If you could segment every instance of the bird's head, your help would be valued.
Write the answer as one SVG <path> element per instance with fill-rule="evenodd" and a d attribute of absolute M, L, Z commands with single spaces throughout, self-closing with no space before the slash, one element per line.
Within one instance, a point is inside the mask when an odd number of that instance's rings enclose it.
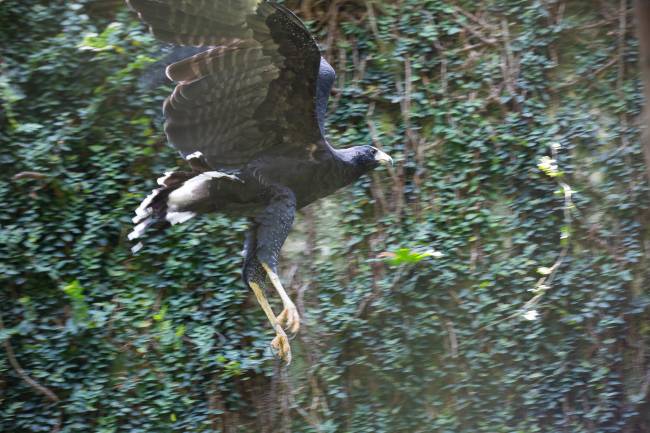
<path fill-rule="evenodd" d="M 354 148 L 353 158 L 352 159 L 354 164 L 358 167 L 365 169 L 364 171 L 369 171 L 381 165 L 393 165 L 393 159 L 388 155 L 382 151 L 372 146 L 358 146 Z"/>

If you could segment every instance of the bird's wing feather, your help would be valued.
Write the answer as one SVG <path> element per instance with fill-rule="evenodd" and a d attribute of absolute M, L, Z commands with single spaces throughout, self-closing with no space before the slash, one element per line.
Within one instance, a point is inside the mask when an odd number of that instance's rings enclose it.
<path fill-rule="evenodd" d="M 319 85 L 319 73 L 323 68 L 318 46 L 302 22 L 288 9 L 272 2 L 249 0 L 127 0 L 129 4 L 151 28 L 154 35 L 164 41 L 184 45 L 215 46 L 210 49 L 168 66 L 167 75 L 179 84 L 164 104 L 165 130 L 170 142 L 185 155 L 200 151 L 212 167 L 237 167 L 262 155 L 293 155 L 297 157 L 314 158 L 318 152 L 329 152 L 331 148 L 323 137 L 321 127 L 324 110 L 316 107 L 327 103 L 327 97 L 331 83 Z"/>
<path fill-rule="evenodd" d="M 217 45 L 229 42 L 233 39 L 244 39 L 252 37 L 252 31 L 246 24 L 246 19 L 249 14 L 254 13 L 261 0 L 126 0 L 131 9 L 137 12 L 141 20 L 148 24 L 155 37 L 162 41 L 180 45 L 204 46 Z"/>

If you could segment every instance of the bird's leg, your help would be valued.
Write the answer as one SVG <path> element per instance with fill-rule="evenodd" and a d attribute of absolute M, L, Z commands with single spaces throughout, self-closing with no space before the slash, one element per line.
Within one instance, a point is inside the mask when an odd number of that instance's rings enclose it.
<path fill-rule="evenodd" d="M 278 356 L 288 364 L 291 362 L 291 350 L 287 336 L 280 322 L 274 313 L 265 295 L 266 279 L 265 271 L 255 253 L 257 249 L 257 227 L 254 223 L 252 229 L 247 232 L 243 253 L 244 257 L 243 278 L 246 284 L 250 287 L 276 333 L 276 337 L 272 340 L 271 345 L 277 352 Z"/>
<path fill-rule="evenodd" d="M 276 272 L 266 263 L 262 262 L 262 265 L 275 289 L 278 293 L 282 301 L 284 309 L 277 318 L 277 319 L 282 326 L 293 334 L 297 333 L 300 327 L 300 318 L 295 304 L 293 303 L 283 287 L 281 282 Z"/>
<path fill-rule="evenodd" d="M 276 332 L 276 336 L 271 345 L 278 350 L 280 356 L 288 362 L 291 358 L 291 353 L 287 337 L 283 329 L 283 325 L 292 332 L 297 332 L 299 325 L 299 317 L 296 309 L 281 284 L 276 272 L 280 250 L 292 226 L 296 207 L 296 201 L 293 192 L 288 188 L 281 185 L 267 184 L 262 182 L 268 194 L 269 201 L 266 207 L 253 218 L 245 239 L 243 273 L 244 279 L 254 292 Z M 278 317 L 274 316 L 262 289 L 266 286 L 266 276 L 269 278 L 282 299 L 284 310 Z"/>
<path fill-rule="evenodd" d="M 274 349 L 277 350 L 278 354 L 287 364 L 291 363 L 292 356 L 288 338 L 277 318 L 274 314 L 261 286 L 253 281 L 249 281 L 249 285 L 253 291 L 261 307 L 265 313 L 276 333 L 276 337 L 272 340 L 271 344 Z"/>
<path fill-rule="evenodd" d="M 277 274 L 277 267 L 280 250 L 292 226 L 296 207 L 296 201 L 295 196 L 289 188 L 275 184 L 266 185 L 270 196 L 269 205 L 255 217 L 253 229 L 256 237 L 255 250 L 255 255 L 263 269 L 281 298 L 284 308 L 278 319 L 285 329 L 295 334 L 300 326 L 300 319 L 296 308 L 284 289 Z"/>

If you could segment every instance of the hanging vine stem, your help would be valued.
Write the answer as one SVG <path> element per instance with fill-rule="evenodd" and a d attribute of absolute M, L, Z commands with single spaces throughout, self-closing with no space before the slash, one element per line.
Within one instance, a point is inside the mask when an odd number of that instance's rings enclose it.
<path fill-rule="evenodd" d="M 3 343 L 7 358 L 10 364 L 14 369 L 17 375 L 32 388 L 52 403 L 56 404 L 60 402 L 60 398 L 51 390 L 45 386 L 44 386 L 28 375 L 26 371 L 22 367 L 16 358 L 15 353 L 11 344 L 8 335 Z M 56 422 L 51 431 L 53 433 L 57 433 L 61 430 L 62 417 L 62 413 L 59 409 L 59 413 Z M 2 314 L 0 314 L 0 331 L 5 331 L 6 329 L 3 321 Z"/>
<path fill-rule="evenodd" d="M 489 327 L 512 319 L 516 317 L 522 317 L 528 320 L 535 320 L 538 314 L 536 308 L 544 296 L 551 288 L 558 271 L 568 254 L 570 246 L 572 218 L 571 214 L 575 207 L 573 200 L 574 191 L 566 182 L 562 181 L 563 173 L 559 168 L 557 163 L 558 157 L 558 151 L 562 148 L 559 143 L 554 142 L 550 144 L 552 158 L 547 156 L 540 158 L 538 168 L 548 176 L 557 180 L 557 183 L 560 188 L 558 192 L 563 195 L 564 202 L 563 207 L 563 215 L 564 223 L 560 230 L 560 243 L 562 247 L 553 265 L 549 267 L 540 267 L 537 270 L 542 276 L 530 290 L 535 295 L 515 312 L 504 318 L 491 323 L 481 328 L 483 330 Z"/>
<path fill-rule="evenodd" d="M 10 364 L 14 369 L 19 377 L 31 387 L 39 393 L 46 397 L 50 401 L 57 404 L 60 400 L 56 394 L 48 388 L 42 385 L 30 377 L 18 362 L 15 356 L 13 348 L 8 338 L 6 338 L 3 344 Z M 0 332 L 5 330 L 4 322 L 0 313 Z"/>

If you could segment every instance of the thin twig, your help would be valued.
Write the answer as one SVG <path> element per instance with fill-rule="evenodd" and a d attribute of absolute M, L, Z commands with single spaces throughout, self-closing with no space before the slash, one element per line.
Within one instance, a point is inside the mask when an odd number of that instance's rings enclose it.
<path fill-rule="evenodd" d="M 379 51 L 383 53 L 383 42 L 379 34 L 376 17 L 374 12 L 373 1 L 366 1 L 366 6 L 368 13 L 368 18 L 370 25 L 371 29 L 379 47 Z"/>
<path fill-rule="evenodd" d="M 39 393 L 45 396 L 49 400 L 54 403 L 58 403 L 60 400 L 56 394 L 48 388 L 42 385 L 35 380 L 31 378 L 21 366 L 17 360 L 12 346 L 9 337 L 7 337 L 3 344 L 9 361 L 19 377 L 30 386 Z M 5 327 L 2 318 L 2 314 L 0 314 L 0 331 L 4 331 Z"/>
<path fill-rule="evenodd" d="M 484 36 L 481 32 L 470 26 L 462 22 L 462 20 L 456 19 L 456 23 L 460 25 L 472 35 L 477 38 L 485 44 L 490 45 L 494 45 L 497 43 L 497 39 Z M 456 12 L 456 18 L 459 18 L 460 14 Z M 456 7 L 456 10 L 461 11 L 460 8 Z M 465 13 L 462 14 L 465 15 Z"/>
<path fill-rule="evenodd" d="M 458 342 L 457 335 L 453 323 L 448 319 L 445 324 L 449 335 L 450 347 L 451 354 L 452 358 L 458 357 Z"/>
<path fill-rule="evenodd" d="M 457 5 L 453 5 L 454 10 L 459 13 L 463 15 L 482 27 L 488 29 L 493 30 L 493 31 L 498 29 L 498 26 L 491 24 L 479 17 L 463 9 Z"/>
<path fill-rule="evenodd" d="M 367 124 L 373 145 L 382 151 L 382 148 L 376 126 L 372 118 L 375 108 L 375 102 L 370 102 L 366 116 Z M 383 212 L 388 209 L 388 203 L 382 189 L 377 187 L 374 192 Z M 395 185 L 399 183 L 399 178 L 395 170 L 392 166 L 388 166 L 387 169 L 390 177 Z M 379 181 L 375 175 L 374 179 L 375 183 Z"/>
<path fill-rule="evenodd" d="M 31 171 L 24 171 L 14 175 L 13 178 L 14 180 L 27 179 L 44 179 L 48 177 L 49 176 L 43 173 Z"/>
<path fill-rule="evenodd" d="M 636 3 L 635 13 L 640 52 L 640 66 L 644 80 L 645 94 L 645 98 L 642 131 L 642 136 L 643 150 L 645 161 L 646 174 L 648 182 L 650 182 L 650 2 L 643 0 L 637 0 Z"/>
<path fill-rule="evenodd" d="M 618 60 L 618 56 L 615 56 L 606 63 L 597 69 L 590 73 L 582 74 L 572 80 L 568 82 L 562 83 L 554 87 L 552 90 L 555 91 L 561 90 L 568 87 L 572 87 L 582 81 L 587 80 L 592 84 L 597 81 L 595 80 L 600 74 L 613 65 L 617 64 Z"/>

